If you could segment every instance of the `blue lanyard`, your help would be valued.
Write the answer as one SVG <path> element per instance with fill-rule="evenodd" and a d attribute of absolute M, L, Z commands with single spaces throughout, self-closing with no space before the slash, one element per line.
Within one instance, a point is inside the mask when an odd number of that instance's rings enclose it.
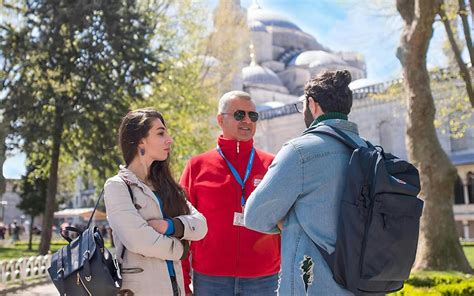
<path fill-rule="evenodd" d="M 245 174 L 243 182 L 237 171 L 227 158 L 224 155 L 220 147 L 218 146 L 217 145 L 217 150 L 222 157 L 226 162 L 234 177 L 241 187 L 242 189 L 241 204 L 243 208 L 245 204 L 244 191 L 244 187 L 247 180 L 250 174 L 252 168 L 255 152 L 255 151 L 254 147 L 252 147 Z"/>

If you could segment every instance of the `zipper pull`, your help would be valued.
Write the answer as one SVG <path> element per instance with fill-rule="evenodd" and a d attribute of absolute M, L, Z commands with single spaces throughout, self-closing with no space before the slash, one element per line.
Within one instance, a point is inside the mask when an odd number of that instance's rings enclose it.
<path fill-rule="evenodd" d="M 76 284 L 79 285 L 80 284 L 79 271 L 77 274 L 77 280 Z"/>
<path fill-rule="evenodd" d="M 239 150 L 240 146 L 240 142 L 238 141 L 237 141 L 237 154 L 239 154 L 240 148 Z"/>

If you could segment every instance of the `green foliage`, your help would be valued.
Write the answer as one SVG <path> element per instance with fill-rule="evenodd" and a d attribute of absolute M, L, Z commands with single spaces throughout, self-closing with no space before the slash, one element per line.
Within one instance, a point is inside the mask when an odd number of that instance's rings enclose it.
<path fill-rule="evenodd" d="M 435 97 L 436 110 L 435 127 L 441 130 L 442 133 L 449 133 L 452 138 L 460 138 L 464 137 L 466 131 L 472 124 L 472 118 L 474 110 L 470 105 L 469 97 L 467 96 L 465 87 L 458 84 L 462 81 L 460 75 L 456 73 L 454 69 L 448 73 L 444 73 L 439 70 L 433 70 L 439 72 L 440 72 L 440 80 L 433 81 L 431 86 Z"/>
<path fill-rule="evenodd" d="M 2 22 L 0 29 L 0 53 L 2 57 L 1 72 L 6 75 L 2 79 L 0 92 L 4 97 L 0 105 L 10 125 L 10 141 L 27 153 L 29 158 L 49 169 L 47 195 L 40 252 L 47 252 L 51 238 L 51 226 L 55 207 L 58 184 L 58 171 L 61 153 L 75 161 L 85 163 L 99 177 L 93 181 L 101 187 L 107 175 L 115 173 L 119 159 L 116 148 L 116 127 L 132 102 L 142 99 L 143 89 L 149 85 L 159 65 L 159 61 L 152 44 L 157 17 L 149 10 L 138 4 L 138 0 L 98 1 L 79 0 L 75 1 L 63 0 L 33 0 L 17 4 L 22 8 L 15 11 L 18 17 Z M 166 7 L 166 3 L 150 1 L 158 7 Z M 2 10 L 10 8 L 2 1 Z"/>
<path fill-rule="evenodd" d="M 179 175 L 190 156 L 200 153 L 210 148 L 214 142 L 211 118 L 217 108 L 215 97 L 217 96 L 215 84 L 209 74 L 209 59 L 206 55 L 207 42 L 206 17 L 208 13 L 202 3 L 187 0 L 176 2 L 172 5 L 169 13 L 165 16 L 157 28 L 158 38 L 165 48 L 172 48 L 172 55 L 162 56 L 162 72 L 157 74 L 149 94 L 144 101 L 133 104 L 134 108 L 146 106 L 152 106 L 162 112 L 167 125 L 174 140 L 172 158 L 172 163 L 175 174 Z"/>
<path fill-rule="evenodd" d="M 23 211 L 23 212 L 31 217 L 35 217 L 39 215 L 43 212 L 45 208 L 48 180 L 41 175 L 35 172 L 36 166 L 30 165 L 27 169 L 26 175 L 22 177 L 21 200 L 17 207 Z"/>
<path fill-rule="evenodd" d="M 54 135 L 60 138 L 63 153 L 88 164 L 103 179 L 107 173 L 115 169 L 119 159 L 115 148 L 116 126 L 128 109 L 130 102 L 141 98 L 143 86 L 149 84 L 158 66 L 158 60 L 151 45 L 156 19 L 148 12 L 141 11 L 136 1 L 107 1 L 32 1 L 18 13 L 19 23 L 4 23 L 0 28 L 0 53 L 4 59 L 2 71 L 6 74 L 2 82 L 2 91 L 6 95 L 0 107 L 5 110 L 11 125 L 10 139 L 28 153 L 28 159 L 43 162 L 42 168 L 47 168 L 51 161 L 51 152 Z"/>
<path fill-rule="evenodd" d="M 407 280 L 403 289 L 395 293 L 388 295 L 408 295 L 412 296 L 423 295 L 434 295 L 457 296 L 463 296 L 474 295 L 474 279 L 472 276 L 463 274 L 458 272 L 436 272 L 433 271 L 429 272 L 419 272 L 410 276 L 409 280 Z"/>
<path fill-rule="evenodd" d="M 464 137 L 467 129 L 472 126 L 472 117 L 474 113 L 474 109 L 470 107 L 470 102 L 460 76 L 457 69 L 453 68 L 441 69 L 437 68 L 431 70 L 430 73 L 432 79 L 430 84 L 432 91 L 436 108 L 436 113 L 434 123 L 435 127 L 443 133 L 448 133 L 451 137 L 456 139 Z M 383 93 L 371 94 L 370 97 L 376 101 L 380 101 L 405 100 L 405 90 L 402 83 L 396 83 L 387 88 Z"/>

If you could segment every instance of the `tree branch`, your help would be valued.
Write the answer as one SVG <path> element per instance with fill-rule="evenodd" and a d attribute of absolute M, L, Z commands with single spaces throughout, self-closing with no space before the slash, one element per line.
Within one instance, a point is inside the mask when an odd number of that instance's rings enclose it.
<path fill-rule="evenodd" d="M 456 42 L 452 28 L 448 18 L 446 14 L 444 1 L 442 1 L 440 7 L 439 12 L 438 12 L 441 18 L 445 28 L 448 38 L 450 44 L 454 54 L 457 63 L 460 70 L 460 74 L 465 83 L 467 93 L 472 107 L 474 108 L 474 93 L 470 73 L 467 67 L 462 58 L 461 52 Z"/>
<path fill-rule="evenodd" d="M 459 4 L 459 11 L 458 13 L 461 18 L 463 26 L 464 35 L 466 40 L 466 45 L 468 49 L 469 54 L 471 63 L 471 66 L 474 62 L 474 50 L 472 44 L 472 40 L 470 32 L 471 32 L 468 20 L 468 14 L 464 0 L 458 0 Z"/>

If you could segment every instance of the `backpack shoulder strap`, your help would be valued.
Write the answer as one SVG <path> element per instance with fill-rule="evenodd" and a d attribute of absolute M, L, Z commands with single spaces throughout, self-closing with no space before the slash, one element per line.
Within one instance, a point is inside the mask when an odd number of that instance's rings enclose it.
<path fill-rule="evenodd" d="M 338 140 L 350 148 L 354 150 L 360 147 L 356 142 L 338 128 L 327 125 L 323 125 L 316 128 L 316 129 L 309 132 L 307 133 L 322 134 L 327 135 L 332 137 Z"/>

